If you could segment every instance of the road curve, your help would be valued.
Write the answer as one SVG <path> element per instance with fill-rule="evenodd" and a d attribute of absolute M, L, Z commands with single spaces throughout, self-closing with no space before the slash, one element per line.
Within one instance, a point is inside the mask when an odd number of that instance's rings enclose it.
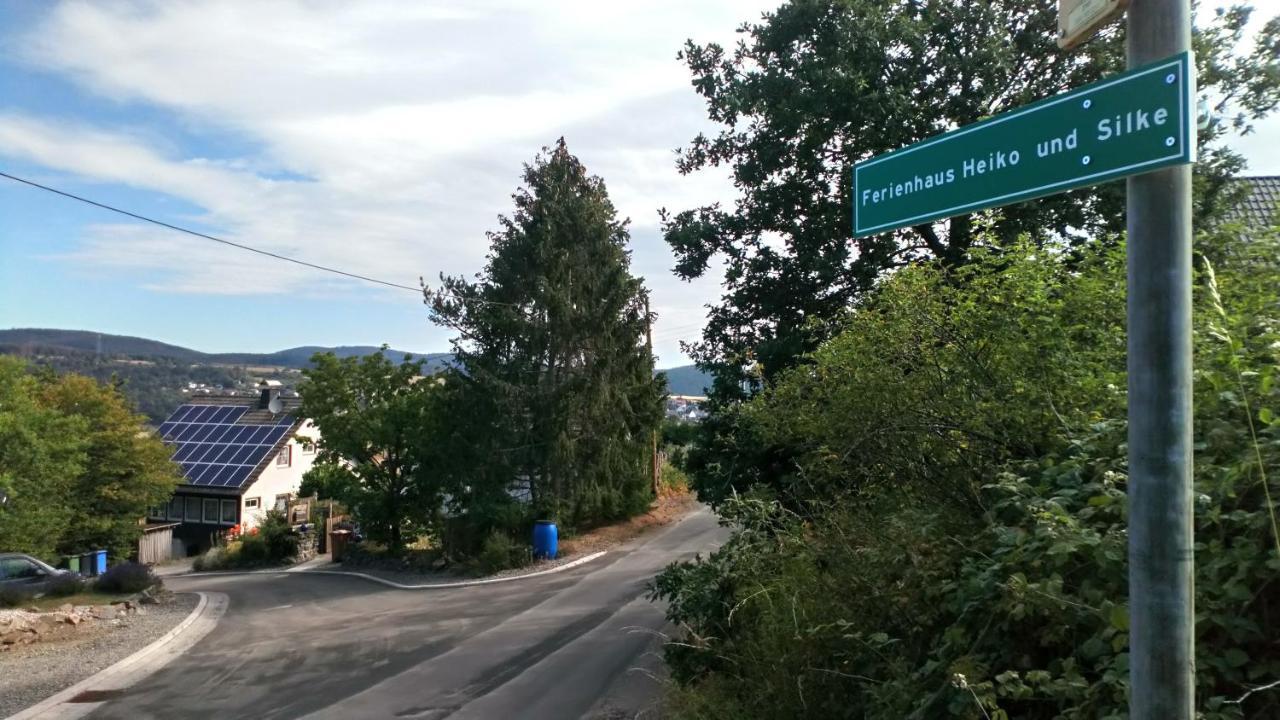
<path fill-rule="evenodd" d="M 726 534 L 709 511 L 702 508 L 673 525 L 610 552 L 606 557 L 570 571 L 511 583 L 444 590 L 396 590 L 358 578 L 297 573 L 168 579 L 171 589 L 220 591 L 230 596 L 230 605 L 219 626 L 178 660 L 97 710 L 91 718 L 266 718 L 463 720 L 470 718 L 564 719 L 599 716 L 607 707 L 615 718 L 647 700 L 627 670 L 642 662 L 665 623 L 660 609 L 643 599 L 645 584 L 668 563 L 716 548 Z"/>

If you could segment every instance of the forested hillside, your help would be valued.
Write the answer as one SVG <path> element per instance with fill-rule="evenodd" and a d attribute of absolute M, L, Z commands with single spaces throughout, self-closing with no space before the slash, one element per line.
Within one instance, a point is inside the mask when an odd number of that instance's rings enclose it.
<path fill-rule="evenodd" d="M 203 392 L 248 391 L 262 378 L 278 379 L 291 389 L 300 376 L 298 371 L 310 367 L 310 359 L 316 352 L 330 352 L 339 358 L 368 356 L 381 349 L 373 346 L 303 346 L 270 353 L 207 353 L 144 338 L 76 330 L 24 329 L 0 330 L 0 354 L 22 356 L 38 367 L 47 367 L 59 373 L 75 372 L 105 382 L 116 378 L 125 397 L 153 423 L 159 423 L 195 389 Z M 691 365 L 664 370 L 672 395 L 704 395 L 711 378 Z M 452 363 L 452 353 L 429 353 L 412 355 L 424 360 L 423 369 L 435 373 Z M 384 354 L 397 364 L 411 353 L 390 349 Z"/>

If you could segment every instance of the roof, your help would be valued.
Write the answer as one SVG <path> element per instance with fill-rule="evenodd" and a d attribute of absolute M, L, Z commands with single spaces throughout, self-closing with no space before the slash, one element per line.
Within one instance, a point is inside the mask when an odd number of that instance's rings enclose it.
<path fill-rule="evenodd" d="M 1234 221 L 1257 227 L 1270 227 L 1280 223 L 1280 176 L 1240 177 L 1236 182 L 1247 184 L 1248 190 L 1237 204 L 1228 214 L 1228 220 Z"/>
<path fill-rule="evenodd" d="M 172 459 L 181 466 L 186 485 L 207 488 L 242 489 L 254 480 L 296 432 L 304 420 L 295 416 L 301 400 L 295 398 L 280 398 L 284 405 L 282 412 L 277 415 L 259 407 L 259 398 L 240 396 L 210 396 L 196 399 L 179 407 L 159 428 L 160 439 L 175 449 Z"/>

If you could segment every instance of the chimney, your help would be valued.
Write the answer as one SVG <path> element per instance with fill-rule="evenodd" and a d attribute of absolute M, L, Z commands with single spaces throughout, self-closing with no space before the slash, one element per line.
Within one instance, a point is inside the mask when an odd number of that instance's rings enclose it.
<path fill-rule="evenodd" d="M 258 406 L 259 409 L 268 409 L 270 402 L 279 396 L 281 391 L 282 385 L 279 381 L 273 380 L 262 380 L 258 386 L 260 390 L 260 398 Z"/>

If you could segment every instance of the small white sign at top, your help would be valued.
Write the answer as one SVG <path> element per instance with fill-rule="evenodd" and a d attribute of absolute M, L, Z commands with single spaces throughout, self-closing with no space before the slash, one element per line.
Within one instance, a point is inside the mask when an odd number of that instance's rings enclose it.
<path fill-rule="evenodd" d="M 1108 23 L 1123 15 L 1129 4 L 1129 0 L 1059 0 L 1059 9 L 1058 24 L 1059 30 L 1058 45 L 1064 49 L 1072 48 L 1089 39 Z"/>

